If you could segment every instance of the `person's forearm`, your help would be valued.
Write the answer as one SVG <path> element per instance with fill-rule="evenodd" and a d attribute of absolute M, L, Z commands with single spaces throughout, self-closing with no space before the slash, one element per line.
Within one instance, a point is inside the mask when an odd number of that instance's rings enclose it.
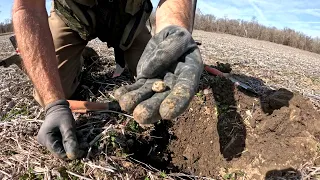
<path fill-rule="evenodd" d="M 157 8 L 156 13 L 156 33 L 160 32 L 160 31 L 166 27 L 171 25 L 175 25 L 183 27 L 189 30 L 190 31 L 192 31 L 192 5 L 191 0 L 161 0 Z"/>
<path fill-rule="evenodd" d="M 16 36 L 19 49 L 23 60 L 23 64 L 26 71 L 30 78 L 43 101 L 44 105 L 46 105 L 59 99 L 64 99 L 64 95 L 58 71 L 58 62 L 55 55 L 54 47 L 51 33 L 49 29 L 47 14 L 45 7 L 45 0 L 41 1 L 37 0 L 15 0 L 13 10 L 13 19 L 14 31 Z"/>

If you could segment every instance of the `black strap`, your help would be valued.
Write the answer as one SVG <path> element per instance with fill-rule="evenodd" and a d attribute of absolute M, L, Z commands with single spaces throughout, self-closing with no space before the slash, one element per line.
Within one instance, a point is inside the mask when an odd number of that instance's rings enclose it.
<path fill-rule="evenodd" d="M 118 46 L 114 48 L 115 60 L 117 64 L 119 64 L 123 69 L 125 66 L 124 51 Z"/>
<path fill-rule="evenodd" d="M 97 26 L 96 31 L 97 29 L 97 36 L 101 41 L 106 42 L 107 42 L 109 47 L 114 47 L 118 46 L 124 31 L 126 25 L 130 19 L 130 15 L 126 14 L 125 12 L 126 0 L 98 0 L 98 5 L 94 7 L 94 11 L 96 12 Z"/>

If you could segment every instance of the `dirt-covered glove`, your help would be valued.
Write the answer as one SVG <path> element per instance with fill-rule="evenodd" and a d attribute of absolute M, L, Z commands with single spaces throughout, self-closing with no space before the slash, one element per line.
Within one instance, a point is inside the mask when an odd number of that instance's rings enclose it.
<path fill-rule="evenodd" d="M 46 115 L 45 120 L 41 127 L 37 136 L 37 139 L 40 144 L 44 146 L 52 153 L 56 156 L 62 159 L 68 158 L 72 160 L 78 158 L 81 153 L 78 147 L 79 147 L 75 131 L 75 121 L 69 107 L 69 103 L 65 100 L 59 100 L 47 105 L 45 108 Z"/>
<path fill-rule="evenodd" d="M 115 96 L 123 110 L 131 113 L 132 111 L 136 121 L 141 124 L 149 124 L 154 123 L 161 119 L 165 119 L 167 120 L 175 118 L 185 111 L 197 90 L 203 68 L 203 63 L 201 58 L 200 51 L 196 43 L 193 39 L 191 34 L 184 28 L 177 26 L 168 26 L 153 37 L 147 45 L 139 61 L 137 68 L 137 82 L 131 85 L 121 87 L 115 91 Z M 165 92 L 155 93 L 152 89 L 153 83 L 162 79 L 167 87 Z"/>

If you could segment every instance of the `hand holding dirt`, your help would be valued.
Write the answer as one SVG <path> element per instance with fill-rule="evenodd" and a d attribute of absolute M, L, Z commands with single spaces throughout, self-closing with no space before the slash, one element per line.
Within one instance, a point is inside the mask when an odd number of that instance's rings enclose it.
<path fill-rule="evenodd" d="M 186 29 L 176 26 L 169 26 L 154 36 L 147 45 L 141 57 L 137 66 L 137 82 L 132 85 L 122 87 L 116 90 L 115 95 L 116 99 L 118 100 L 122 110 L 130 113 L 133 112 L 133 115 L 136 121 L 141 124 L 151 124 L 156 122 L 161 119 L 171 120 L 175 118 L 184 112 L 187 108 L 197 89 L 203 68 L 203 64 L 198 46 L 193 39 L 190 33 Z"/>

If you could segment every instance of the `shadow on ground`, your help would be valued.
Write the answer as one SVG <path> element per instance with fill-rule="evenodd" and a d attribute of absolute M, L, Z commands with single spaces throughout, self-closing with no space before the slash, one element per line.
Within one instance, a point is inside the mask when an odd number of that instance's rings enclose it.
<path fill-rule="evenodd" d="M 268 171 L 265 177 L 265 180 L 283 180 L 281 179 L 290 180 L 301 180 L 302 178 L 302 177 L 301 173 L 297 170 L 293 168 L 288 168 L 286 169 L 278 170 L 274 170 Z"/>
<path fill-rule="evenodd" d="M 240 157 L 245 148 L 245 143 L 247 132 L 241 116 L 237 111 L 237 106 L 236 101 L 234 95 L 234 88 L 233 83 L 225 79 L 221 78 L 217 78 L 210 86 L 212 89 L 213 95 L 217 110 L 218 119 L 217 128 L 219 136 L 220 151 L 224 158 L 228 161 L 232 160 L 234 158 Z"/>
<path fill-rule="evenodd" d="M 210 88 L 212 89 L 213 95 L 217 110 L 218 119 L 217 128 L 219 135 L 220 151 L 224 158 L 228 161 L 240 157 L 242 153 L 245 149 L 246 136 L 247 136 L 246 128 L 244 124 L 243 119 L 237 111 L 237 109 L 242 107 L 237 107 L 237 103 L 235 99 L 235 88 L 237 88 L 242 92 L 248 96 L 258 98 L 263 112 L 270 115 L 275 110 L 285 106 L 288 107 L 290 99 L 293 97 L 293 93 L 285 89 L 273 90 L 264 85 L 263 81 L 261 79 L 237 74 L 232 74 L 232 77 L 236 78 L 239 81 L 248 85 L 252 87 L 252 92 L 238 86 L 236 87 L 233 82 L 222 77 L 215 77 L 209 84 Z M 217 62 L 217 66 L 213 67 L 218 69 L 224 73 L 230 73 L 232 69 L 231 68 L 230 64 L 225 64 Z M 203 77 L 208 76 L 206 73 Z"/>
<path fill-rule="evenodd" d="M 96 101 L 99 96 L 104 98 L 109 95 L 104 93 L 112 92 L 115 89 L 123 84 L 132 83 L 134 78 L 126 67 L 124 71 L 120 77 L 112 78 L 113 74 L 115 70 L 115 61 L 110 57 L 99 57 L 97 53 L 91 47 L 86 47 L 83 53 L 83 57 L 84 61 L 82 71 L 80 77 L 80 83 L 78 87 L 75 92 L 70 99 L 75 100 L 81 100 Z"/>
<path fill-rule="evenodd" d="M 163 121 L 156 124 L 154 128 L 150 133 L 150 138 L 152 139 L 147 139 L 143 137 L 135 136 L 127 137 L 131 138 L 135 137 L 138 138 L 133 141 L 134 142 L 133 146 L 129 149 L 127 153 L 133 153 L 132 158 L 136 159 L 153 167 L 161 171 L 170 172 L 179 172 L 177 168 L 171 164 L 172 159 L 171 156 L 171 152 L 167 148 L 171 141 L 177 138 L 168 130 L 174 125 L 171 121 Z"/>

